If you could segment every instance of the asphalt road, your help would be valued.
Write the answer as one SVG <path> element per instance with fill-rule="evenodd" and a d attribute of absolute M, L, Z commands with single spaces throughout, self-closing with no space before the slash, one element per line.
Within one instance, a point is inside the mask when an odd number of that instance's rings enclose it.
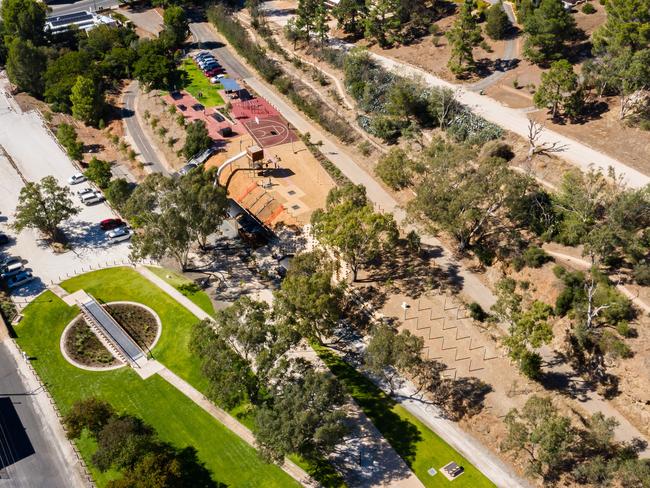
<path fill-rule="evenodd" d="M 72 486 L 71 477 L 67 471 L 66 464 L 60 451 L 47 426 L 43 424 L 32 392 L 25 389 L 15 361 L 4 343 L 0 343 L 0 487 L 23 488 L 68 488 Z"/>
<path fill-rule="evenodd" d="M 123 115 L 123 119 L 126 125 L 127 131 L 133 140 L 137 151 L 150 172 L 159 172 L 165 174 L 169 173 L 158 157 L 157 154 L 143 130 L 135 113 L 135 100 L 139 89 L 139 85 L 137 81 L 133 81 L 126 90 L 123 98 L 124 102 Z"/>
<path fill-rule="evenodd" d="M 82 0 L 74 3 L 48 3 L 48 6 L 51 10 L 50 16 L 57 15 L 61 15 L 76 12 L 89 10 L 94 11 L 105 8 L 109 8 L 120 4 L 119 0 Z"/>
<path fill-rule="evenodd" d="M 251 77 L 252 74 L 248 68 L 241 63 L 223 43 L 219 41 L 219 36 L 207 22 L 192 22 L 189 27 L 194 41 L 199 49 L 203 49 L 210 50 L 225 69 L 227 73 L 231 78 L 240 79 Z"/>

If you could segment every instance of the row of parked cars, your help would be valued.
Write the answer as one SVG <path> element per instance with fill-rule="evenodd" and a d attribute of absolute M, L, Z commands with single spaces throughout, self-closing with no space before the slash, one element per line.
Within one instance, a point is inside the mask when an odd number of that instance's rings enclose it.
<path fill-rule="evenodd" d="M 193 56 L 194 61 L 207 77 L 209 77 L 211 83 L 218 83 L 220 79 L 224 78 L 226 75 L 225 69 L 221 66 L 213 55 L 207 51 L 201 51 Z"/>
<path fill-rule="evenodd" d="M 104 231 L 107 239 L 111 244 L 128 240 L 132 237 L 132 232 L 127 226 L 126 222 L 116 218 L 111 218 L 100 221 L 99 225 L 101 230 Z M 104 198 L 103 194 L 98 190 L 87 187 L 77 191 L 77 195 L 82 203 L 87 206 L 96 204 L 102 202 Z M 68 181 L 70 185 L 76 185 L 87 181 L 86 177 L 81 173 L 76 173 L 70 177 Z"/>
<path fill-rule="evenodd" d="M 34 278 L 30 270 L 26 270 L 22 259 L 18 256 L 2 255 L 0 258 L 0 279 L 4 282 L 8 289 L 15 289 L 33 280 Z M 10 242 L 9 236 L 5 232 L 0 232 L 0 246 L 4 246 Z"/>

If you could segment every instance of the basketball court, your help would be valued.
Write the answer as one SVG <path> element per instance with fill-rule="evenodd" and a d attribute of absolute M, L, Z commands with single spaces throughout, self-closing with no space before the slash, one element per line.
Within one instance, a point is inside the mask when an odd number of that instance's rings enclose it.
<path fill-rule="evenodd" d="M 269 116 L 262 119 L 256 117 L 242 121 L 245 126 L 260 147 L 267 148 L 296 141 L 299 139 L 294 132 L 287 127 L 287 123 L 280 116 Z"/>

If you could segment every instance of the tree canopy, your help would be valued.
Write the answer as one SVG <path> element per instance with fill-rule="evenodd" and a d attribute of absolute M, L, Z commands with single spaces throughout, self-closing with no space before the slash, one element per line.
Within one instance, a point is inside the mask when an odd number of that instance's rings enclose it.
<path fill-rule="evenodd" d="M 46 176 L 39 182 L 29 182 L 21 189 L 13 225 L 16 230 L 20 231 L 26 228 L 31 228 L 39 230 L 49 238 L 55 240 L 59 238 L 59 226 L 61 222 L 77 214 L 80 210 L 74 206 L 69 189 L 58 185 L 56 179 L 52 176 Z"/>

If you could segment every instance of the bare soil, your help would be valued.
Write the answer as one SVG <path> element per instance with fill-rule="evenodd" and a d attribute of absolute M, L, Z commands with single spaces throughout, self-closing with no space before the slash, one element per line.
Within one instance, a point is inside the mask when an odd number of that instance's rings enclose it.
<path fill-rule="evenodd" d="M 137 109 L 142 121 L 142 126 L 149 139 L 164 156 L 170 170 L 176 170 L 182 167 L 186 162 L 180 151 L 185 143 L 186 134 L 185 128 L 179 125 L 177 119 L 180 112 L 176 111 L 171 114 L 170 107 L 161 97 L 165 94 L 157 89 L 146 93 L 140 93 L 136 102 Z M 161 128 L 165 128 L 166 134 L 162 135 Z M 148 112 L 150 114 L 149 119 L 144 115 Z"/>

